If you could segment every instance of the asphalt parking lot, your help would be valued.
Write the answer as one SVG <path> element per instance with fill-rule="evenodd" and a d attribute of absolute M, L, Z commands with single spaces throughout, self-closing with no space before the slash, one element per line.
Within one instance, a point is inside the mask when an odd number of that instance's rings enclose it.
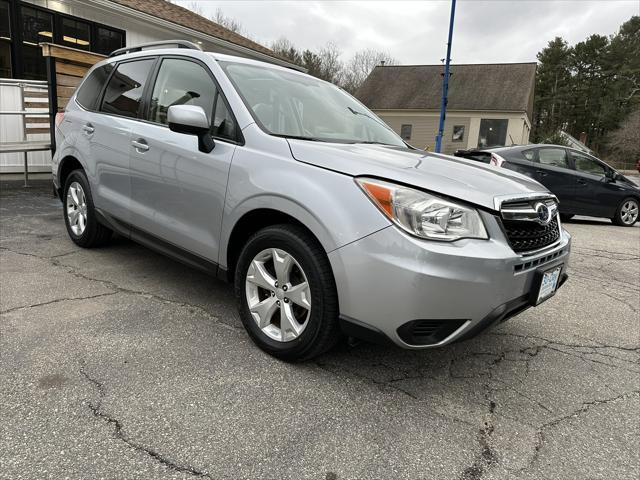
<path fill-rule="evenodd" d="M 569 280 L 555 298 L 470 341 L 437 350 L 413 352 L 364 344 L 344 345 L 308 364 L 286 364 L 273 359 L 253 346 L 239 323 L 230 287 L 121 238 L 99 250 L 80 250 L 66 237 L 60 203 L 51 196 L 49 183 L 36 183 L 26 191 L 17 184 L 3 184 L 0 193 L 0 479 L 66 478 L 355 479 L 437 478 L 442 479 L 639 478 L 640 463 L 640 226 L 623 229 L 603 220 L 577 219 L 566 225 L 575 240 Z"/>

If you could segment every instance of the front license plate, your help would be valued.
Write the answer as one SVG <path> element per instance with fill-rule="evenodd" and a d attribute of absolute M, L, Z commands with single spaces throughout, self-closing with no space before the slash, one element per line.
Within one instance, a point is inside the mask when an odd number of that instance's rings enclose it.
<path fill-rule="evenodd" d="M 537 298 L 536 304 L 539 304 L 550 297 L 555 293 L 558 283 L 562 269 L 562 265 L 553 268 L 543 273 Z"/>

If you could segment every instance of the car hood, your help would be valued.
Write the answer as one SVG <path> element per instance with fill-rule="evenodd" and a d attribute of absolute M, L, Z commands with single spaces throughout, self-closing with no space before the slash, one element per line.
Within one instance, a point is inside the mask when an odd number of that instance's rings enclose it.
<path fill-rule="evenodd" d="M 494 198 L 507 195 L 525 195 L 529 193 L 549 192 L 546 188 L 534 180 L 511 170 L 492 166 L 470 160 L 406 148 L 380 145 L 324 143 L 301 140 L 288 139 L 293 157 L 299 161 L 353 176 L 368 176 L 391 180 L 469 202 L 490 209 L 494 209 Z"/>

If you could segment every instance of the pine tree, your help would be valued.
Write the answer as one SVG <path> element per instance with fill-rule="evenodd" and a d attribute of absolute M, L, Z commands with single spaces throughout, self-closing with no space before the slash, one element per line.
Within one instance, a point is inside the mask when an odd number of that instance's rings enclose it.
<path fill-rule="evenodd" d="M 559 37 L 555 37 L 537 56 L 539 62 L 536 77 L 534 117 L 534 136 L 539 142 L 563 128 L 563 119 L 570 90 L 571 72 L 570 74 L 571 51 L 566 41 Z"/>

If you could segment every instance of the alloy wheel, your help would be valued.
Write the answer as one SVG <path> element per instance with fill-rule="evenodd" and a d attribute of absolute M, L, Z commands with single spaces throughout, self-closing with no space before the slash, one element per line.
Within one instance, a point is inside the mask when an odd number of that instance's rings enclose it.
<path fill-rule="evenodd" d="M 66 211 L 69 225 L 74 235 L 81 236 L 86 229 L 87 221 L 87 205 L 85 192 L 79 182 L 72 182 L 69 187 L 67 194 L 66 207 Z"/>
<path fill-rule="evenodd" d="M 623 205 L 620 212 L 620 216 L 623 223 L 627 225 L 631 225 L 637 220 L 639 212 L 638 203 L 632 200 L 627 200 Z"/>
<path fill-rule="evenodd" d="M 246 297 L 250 313 L 257 325 L 265 335 L 276 341 L 285 342 L 291 341 L 299 337 L 308 325 L 311 312 L 311 294 L 307 277 L 301 266 L 292 255 L 281 249 L 271 248 L 262 251 L 256 255 L 249 265 L 245 281 Z"/>

